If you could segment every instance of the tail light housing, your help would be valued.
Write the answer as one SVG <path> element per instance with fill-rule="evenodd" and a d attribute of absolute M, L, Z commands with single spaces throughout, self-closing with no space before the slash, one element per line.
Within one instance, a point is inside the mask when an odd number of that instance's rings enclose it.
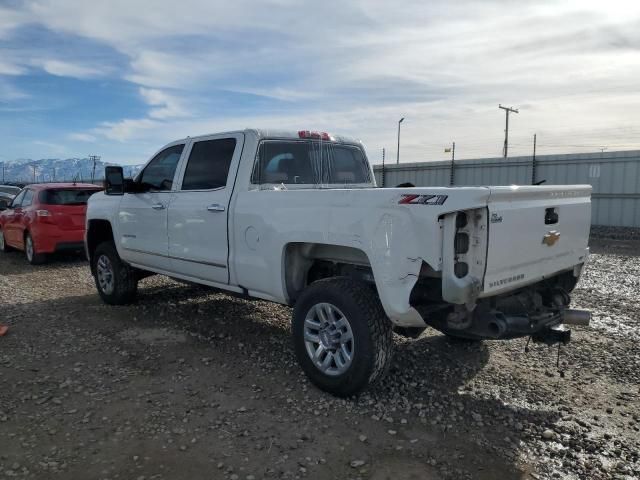
<path fill-rule="evenodd" d="M 301 138 L 318 139 L 328 141 L 334 141 L 334 138 L 326 132 L 322 132 L 305 130 L 301 130 L 297 132 L 300 139 Z"/>
<path fill-rule="evenodd" d="M 48 210 L 44 209 L 39 209 L 37 210 L 36 211 L 36 216 L 38 220 L 39 221 L 43 223 L 54 223 L 53 217 L 52 213 Z"/>

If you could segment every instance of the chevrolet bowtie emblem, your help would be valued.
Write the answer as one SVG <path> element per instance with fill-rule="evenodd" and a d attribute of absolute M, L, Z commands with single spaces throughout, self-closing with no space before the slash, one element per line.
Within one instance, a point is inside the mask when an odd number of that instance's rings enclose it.
<path fill-rule="evenodd" d="M 554 230 L 547 232 L 543 237 L 542 243 L 545 244 L 550 247 L 556 244 L 557 242 L 560 238 L 560 232 Z"/>

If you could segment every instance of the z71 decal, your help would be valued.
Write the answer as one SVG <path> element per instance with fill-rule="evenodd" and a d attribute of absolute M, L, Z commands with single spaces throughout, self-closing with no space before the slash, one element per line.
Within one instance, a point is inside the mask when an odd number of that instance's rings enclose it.
<path fill-rule="evenodd" d="M 399 204 L 409 204 L 432 205 L 443 205 L 447 199 L 448 195 L 412 194 L 403 194 L 400 199 Z"/>

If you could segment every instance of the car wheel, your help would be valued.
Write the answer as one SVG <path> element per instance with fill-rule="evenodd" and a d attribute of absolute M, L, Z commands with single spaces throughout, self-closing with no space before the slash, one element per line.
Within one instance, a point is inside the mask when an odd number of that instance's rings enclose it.
<path fill-rule="evenodd" d="M 0 229 L 0 251 L 3 252 L 9 252 L 11 249 L 6 242 L 4 237 L 4 233 L 2 229 Z"/>
<path fill-rule="evenodd" d="M 384 376 L 389 366 L 393 349 L 392 326 L 384 311 L 374 288 L 367 284 L 345 277 L 317 280 L 305 290 L 295 304 L 292 327 L 295 351 L 300 365 L 313 384 L 325 391 L 341 397 L 355 395 Z"/>
<path fill-rule="evenodd" d="M 25 255 L 28 262 L 32 265 L 36 265 L 43 264 L 46 260 L 46 254 L 36 253 L 35 245 L 32 237 L 30 233 L 26 233 L 25 237 L 24 246 Z"/>
<path fill-rule="evenodd" d="M 135 298 L 137 291 L 137 278 L 135 270 L 126 263 L 121 260 L 113 243 L 111 242 L 102 242 L 96 249 L 92 259 L 92 268 L 98 293 L 105 303 L 113 305 L 119 305 L 131 303 Z"/>

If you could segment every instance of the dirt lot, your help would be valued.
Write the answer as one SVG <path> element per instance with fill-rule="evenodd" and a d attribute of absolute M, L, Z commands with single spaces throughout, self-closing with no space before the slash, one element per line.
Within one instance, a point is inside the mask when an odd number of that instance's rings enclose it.
<path fill-rule="evenodd" d="M 637 243 L 599 240 L 575 296 L 574 306 L 593 309 L 594 319 L 589 329 L 574 328 L 574 342 L 560 352 L 562 376 L 556 367 L 557 348 L 531 344 L 527 354 L 524 340 L 466 345 L 452 344 L 433 331 L 414 341 L 397 337 L 394 367 L 385 382 L 356 400 L 338 400 L 311 387 L 296 365 L 289 338 L 289 309 L 262 302 L 248 302 L 155 276 L 142 281 L 137 304 L 126 307 L 107 307 L 99 300 L 86 264 L 75 257 L 61 257 L 42 267 L 29 267 L 18 252 L 0 256 L 0 322 L 11 326 L 8 335 L 0 338 L 0 478 L 117 479 L 235 479 L 286 478 L 441 479 L 640 478 L 640 301 L 640 249 Z"/>

